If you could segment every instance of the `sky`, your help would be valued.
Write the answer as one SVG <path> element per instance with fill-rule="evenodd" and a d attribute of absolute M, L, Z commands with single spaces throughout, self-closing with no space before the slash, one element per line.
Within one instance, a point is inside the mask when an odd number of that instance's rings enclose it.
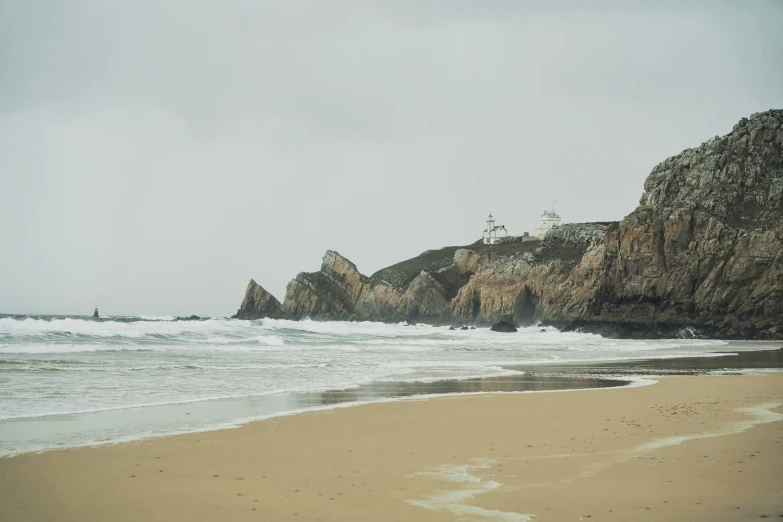
<path fill-rule="evenodd" d="M 636 2 L 632 1 L 556 2 L 433 0 L 298 1 L 202 0 L 0 0 L 0 313 L 90 314 L 96 304 L 104 315 L 232 315 L 238 308 L 251 277 L 283 301 L 286 284 L 300 271 L 316 271 L 327 248 L 337 250 L 367 274 L 430 249 L 478 241 L 489 212 L 515 236 L 533 230 L 554 199 L 564 222 L 620 220 L 637 206 L 649 171 L 665 158 L 728 131 L 741 117 L 783 105 L 783 0 Z"/>

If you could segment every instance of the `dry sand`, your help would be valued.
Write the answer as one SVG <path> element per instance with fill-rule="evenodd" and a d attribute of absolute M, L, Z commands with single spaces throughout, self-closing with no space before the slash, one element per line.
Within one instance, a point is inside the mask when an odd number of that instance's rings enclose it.
<path fill-rule="evenodd" d="M 55 451 L 0 460 L 0 521 L 91 521 L 160 520 L 180 521 L 425 520 L 559 520 L 751 520 L 783 517 L 783 373 L 768 373 L 756 376 L 670 377 L 653 386 L 554 393 L 503 394 L 448 397 L 369 405 L 304 414 L 254 423 L 238 429 L 157 439 L 121 445 Z"/>

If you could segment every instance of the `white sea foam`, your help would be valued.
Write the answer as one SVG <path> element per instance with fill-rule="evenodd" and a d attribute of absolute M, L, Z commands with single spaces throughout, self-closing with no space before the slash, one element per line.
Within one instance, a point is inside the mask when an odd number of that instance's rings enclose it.
<path fill-rule="evenodd" d="M 436 512 L 447 512 L 459 517 L 470 517 L 475 520 L 497 520 L 505 522 L 528 522 L 534 519 L 532 515 L 513 512 L 486 509 L 467 503 L 477 496 L 499 488 L 503 485 L 497 481 L 484 478 L 474 474 L 474 470 L 485 470 L 491 467 L 496 461 L 485 459 L 475 459 L 472 464 L 444 466 L 436 470 L 417 473 L 416 475 L 430 477 L 447 484 L 448 489 L 442 490 L 435 494 L 423 498 L 407 501 L 412 505 Z"/>
<path fill-rule="evenodd" d="M 139 338 L 150 335 L 169 336 L 188 333 L 201 334 L 211 332 L 240 330 L 249 326 L 243 322 L 223 320 L 187 321 L 174 321 L 162 320 L 146 321 L 142 320 L 129 322 L 106 320 L 100 321 L 69 318 L 46 320 L 32 318 L 18 319 L 5 317 L 0 319 L 0 334 L 23 336 L 37 336 L 53 334 L 83 335 L 97 337 L 120 337 Z"/>
<path fill-rule="evenodd" d="M 366 382 L 423 382 L 516 374 L 512 366 L 528 364 L 690 356 L 726 349 L 726 342 L 685 339 L 645 341 L 612 340 L 593 335 L 559 332 L 553 329 L 523 328 L 516 334 L 499 334 L 484 328 L 463 331 L 425 325 L 273 320 L 242 321 L 226 319 L 178 321 L 169 316 L 123 317 L 97 320 L 73 317 L 2 317 L 0 322 L 0 419 L 157 407 L 166 404 L 183 404 L 266 396 L 294 390 L 322 391 L 353 388 Z M 731 344 L 732 351 L 763 348 L 763 344 Z"/>

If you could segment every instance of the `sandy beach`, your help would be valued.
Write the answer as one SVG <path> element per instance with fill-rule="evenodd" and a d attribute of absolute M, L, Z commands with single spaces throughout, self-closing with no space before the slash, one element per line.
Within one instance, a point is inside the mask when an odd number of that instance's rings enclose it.
<path fill-rule="evenodd" d="M 0 517 L 1 521 L 262 520 L 505 520 L 739 520 L 783 517 L 783 372 L 754 375 L 668 377 L 651 386 L 548 393 L 490 394 L 409 400 L 321 411 L 257 422 L 236 429 L 177 436 L 111 446 L 62 450 L 0 459 Z"/>

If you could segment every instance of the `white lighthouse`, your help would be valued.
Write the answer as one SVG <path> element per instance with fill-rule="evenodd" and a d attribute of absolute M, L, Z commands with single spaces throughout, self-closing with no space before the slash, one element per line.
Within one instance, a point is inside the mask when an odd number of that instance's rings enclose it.
<path fill-rule="evenodd" d="M 541 239 L 553 228 L 561 224 L 561 216 L 556 211 L 556 201 L 553 201 L 551 212 L 545 210 L 542 216 L 542 226 L 535 229 L 535 237 Z"/>
<path fill-rule="evenodd" d="M 507 231 L 504 225 L 495 226 L 495 221 L 491 213 L 490 213 L 487 219 L 487 226 L 483 234 L 483 243 L 491 245 L 496 243 L 498 239 L 507 237 Z"/>

